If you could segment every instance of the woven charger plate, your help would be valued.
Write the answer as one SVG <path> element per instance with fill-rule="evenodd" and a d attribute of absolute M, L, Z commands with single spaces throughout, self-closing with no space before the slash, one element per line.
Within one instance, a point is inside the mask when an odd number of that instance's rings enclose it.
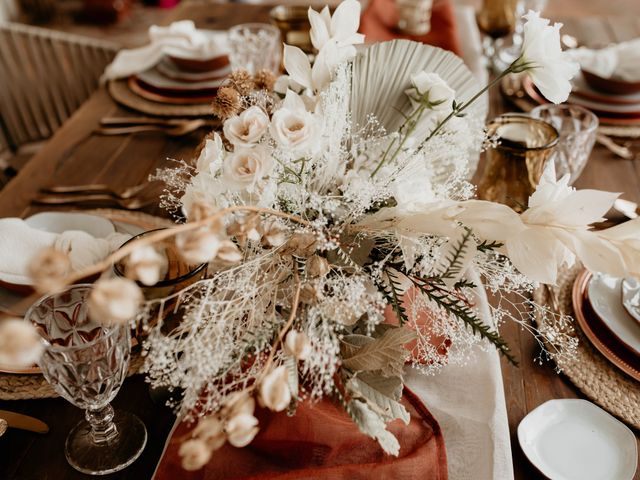
<path fill-rule="evenodd" d="M 640 383 L 623 373 L 594 348 L 574 320 L 575 334 L 579 341 L 576 353 L 573 358 L 563 358 L 556 361 L 563 374 L 592 401 L 630 425 L 640 429 Z M 572 295 L 573 283 L 583 267 L 579 265 L 560 273 L 558 280 L 558 286 L 553 288 L 559 305 L 566 314 L 573 316 Z M 552 308 L 549 294 L 545 288 L 538 288 L 534 294 L 534 302 Z"/>
<path fill-rule="evenodd" d="M 129 108 L 151 115 L 176 117 L 183 116 L 203 116 L 212 115 L 211 107 L 210 103 L 183 105 L 170 104 L 152 101 L 141 97 L 132 91 L 127 84 L 127 79 L 123 80 L 115 80 L 109 81 L 107 87 L 110 94 L 115 101 Z"/>
<path fill-rule="evenodd" d="M 17 400 L 58 397 L 58 395 L 41 374 L 22 374 L 0 373 L 0 400 Z M 82 210 L 83 213 L 93 214 L 107 218 L 114 222 L 119 222 L 135 226 L 148 230 L 172 225 L 172 221 L 140 212 L 109 209 L 98 209 L 96 210 Z M 140 353 L 140 348 L 136 347 L 132 352 L 127 376 L 135 374 L 142 367 L 144 360 Z"/>

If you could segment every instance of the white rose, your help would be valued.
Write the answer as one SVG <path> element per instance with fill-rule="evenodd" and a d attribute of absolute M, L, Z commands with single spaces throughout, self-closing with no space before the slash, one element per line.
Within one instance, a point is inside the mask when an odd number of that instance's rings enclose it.
<path fill-rule="evenodd" d="M 224 162 L 222 180 L 230 190 L 252 189 L 255 184 L 261 179 L 269 174 L 273 166 L 273 160 L 268 149 L 264 146 L 258 145 L 253 148 L 241 147 L 237 148 L 233 153 L 228 156 Z"/>
<path fill-rule="evenodd" d="M 411 76 L 411 82 L 414 88 L 406 91 L 413 103 L 419 103 L 420 97 L 428 93 L 428 101 L 432 104 L 438 104 L 430 108 L 437 111 L 451 111 L 456 92 L 437 74 L 423 71 Z"/>
<path fill-rule="evenodd" d="M 261 108 L 257 106 L 252 106 L 238 115 L 232 117 L 225 121 L 223 127 L 223 131 L 225 136 L 233 145 L 250 147 L 257 143 L 267 131 L 269 124 L 269 118 Z"/>
<path fill-rule="evenodd" d="M 554 103 L 564 102 L 568 98 L 572 87 L 570 80 L 579 71 L 579 65 L 571 59 L 569 55 L 561 49 L 559 32 L 562 24 L 556 22 L 553 26 L 549 25 L 550 21 L 540 17 L 538 12 L 529 11 L 524 17 L 527 21 L 524 26 L 524 34 L 521 57 L 514 63 L 515 71 L 526 71 L 545 98 Z"/>
<path fill-rule="evenodd" d="M 220 167 L 224 156 L 225 150 L 220 135 L 214 132 L 213 139 L 206 139 L 205 144 L 197 160 L 196 168 L 199 173 L 205 172 L 215 174 Z"/>

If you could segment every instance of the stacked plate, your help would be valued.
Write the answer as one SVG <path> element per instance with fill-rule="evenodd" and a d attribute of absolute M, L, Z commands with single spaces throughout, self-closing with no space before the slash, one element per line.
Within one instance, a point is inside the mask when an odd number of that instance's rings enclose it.
<path fill-rule="evenodd" d="M 612 125 L 640 125 L 640 93 L 620 93 L 616 94 L 595 89 L 588 83 L 583 74 L 579 73 L 573 80 L 573 90 L 566 103 L 582 106 L 594 112 L 599 118 L 601 123 Z M 549 103 L 540 93 L 527 76 L 523 81 L 522 86 L 525 94 L 536 103 L 541 104 Z"/>
<path fill-rule="evenodd" d="M 162 103 L 183 105 L 209 103 L 215 96 L 217 91 L 231 71 L 228 57 L 226 55 L 209 59 L 197 59 L 179 58 L 166 56 L 154 67 L 141 73 L 131 76 L 128 80 L 128 87 L 139 96 L 147 100 Z"/>
<path fill-rule="evenodd" d="M 640 286 L 636 283 L 627 284 L 621 279 L 601 274 L 593 275 L 584 270 L 576 279 L 573 289 L 573 304 L 576 320 L 586 336 L 596 349 L 606 358 L 621 370 L 636 380 L 640 381 L 640 315 L 634 302 L 640 297 Z"/>

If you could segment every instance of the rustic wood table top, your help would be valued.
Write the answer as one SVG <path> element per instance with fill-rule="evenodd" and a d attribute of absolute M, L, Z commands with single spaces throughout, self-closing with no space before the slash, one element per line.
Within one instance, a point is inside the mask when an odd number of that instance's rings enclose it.
<path fill-rule="evenodd" d="M 135 185 L 146 180 L 155 169 L 170 165 L 173 158 L 189 160 L 206 131 L 201 130 L 180 138 L 172 138 L 156 132 L 139 133 L 126 136 L 100 136 L 93 133 L 102 117 L 131 114 L 115 104 L 102 87 L 88 100 L 0 194 L 0 217 L 14 216 L 25 217 L 43 208 L 30 204 L 39 188 L 53 184 L 68 184 L 106 183 L 114 187 Z M 0 402 L 0 408 L 36 416 L 48 424 L 52 430 L 45 436 L 14 430 L 0 438 L 0 479 L 35 480 L 89 478 L 69 468 L 64 457 L 64 440 L 69 431 L 82 416 L 82 412 L 63 399 Z M 534 362 L 538 348 L 533 338 L 514 324 L 505 326 L 503 333 L 522 362 L 519 367 L 502 364 L 516 476 L 518 480 L 543 478 L 527 460 L 519 447 L 515 433 L 518 423 L 531 410 L 550 399 L 581 397 L 580 393 L 561 375 L 556 374 L 551 363 L 540 365 Z M 161 404 L 152 402 L 146 383 L 140 375 L 126 380 L 113 406 L 135 412 L 145 423 L 149 433 L 149 442 L 141 458 L 122 472 L 103 478 L 140 479 L 151 478 L 174 419 L 170 411 Z M 628 143 L 636 154 L 635 160 L 622 160 L 597 144 L 577 186 L 624 192 L 623 198 L 640 202 L 640 141 Z M 561 12 L 566 32 L 588 45 L 600 45 L 640 36 L 640 5 L 635 4 L 636 12 L 625 16 L 587 16 L 589 2 L 583 1 L 574 14 L 565 9 Z M 186 18 L 192 18 L 199 27 L 221 29 L 243 22 L 267 20 L 270 7 L 232 4 L 187 4 L 172 11 L 166 22 Z M 491 114 L 495 115 L 509 109 L 496 90 L 491 93 Z M 145 209 L 148 213 L 163 214 L 157 206 Z M 548 16 L 555 19 L 552 8 L 555 2 L 551 2 Z"/>

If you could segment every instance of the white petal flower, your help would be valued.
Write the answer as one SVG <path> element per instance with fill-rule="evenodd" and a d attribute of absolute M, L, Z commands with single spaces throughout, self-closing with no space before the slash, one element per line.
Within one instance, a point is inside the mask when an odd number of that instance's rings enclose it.
<path fill-rule="evenodd" d="M 222 164 L 224 158 L 225 150 L 220 136 L 217 132 L 213 134 L 213 139 L 208 138 L 205 140 L 205 144 L 196 163 L 196 168 L 199 173 L 204 172 L 214 174 L 218 171 Z"/>
<path fill-rule="evenodd" d="M 281 75 L 276 81 L 274 85 L 274 90 L 275 92 L 284 96 L 288 90 L 292 90 L 296 93 L 302 93 L 305 87 L 301 85 L 290 77 L 289 75 Z"/>
<path fill-rule="evenodd" d="M 579 69 L 579 65 L 571 59 L 569 55 L 562 51 L 560 41 L 560 29 L 563 24 L 557 23 L 550 27 L 549 20 L 540 17 L 538 12 L 529 11 L 524 17 L 527 21 L 524 26 L 524 31 L 521 57 L 518 62 L 527 72 L 536 86 L 547 99 L 554 103 L 560 103 L 566 101 L 572 89 L 570 81 Z"/>
<path fill-rule="evenodd" d="M 130 254 L 126 261 L 126 266 L 125 271 L 127 277 L 139 281 L 145 285 L 154 285 L 164 278 L 168 270 L 168 260 L 166 256 L 158 251 L 155 247 L 149 245 L 145 245 L 137 248 Z"/>
<path fill-rule="evenodd" d="M 327 43 L 332 40 L 340 47 L 348 46 L 356 44 L 360 44 L 364 42 L 364 36 L 357 33 L 360 22 L 361 4 L 356 0 L 345 0 L 338 5 L 332 17 L 327 6 L 319 13 L 309 8 L 308 15 L 311 26 L 310 36 L 313 46 L 318 50 L 322 50 Z"/>
<path fill-rule="evenodd" d="M 286 352 L 293 356 L 299 360 L 306 360 L 312 352 L 312 347 L 308 337 L 305 333 L 295 330 L 290 330 L 286 336 L 284 345 Z"/>
<path fill-rule="evenodd" d="M 317 148 L 319 144 L 321 133 L 321 123 L 318 119 L 315 114 L 307 111 L 302 100 L 298 95 L 291 91 L 288 91 L 282 106 L 273 114 L 271 124 L 271 135 L 275 139 L 279 146 L 285 149 L 295 155 L 306 155 L 313 152 Z"/>
<path fill-rule="evenodd" d="M 260 400 L 264 406 L 274 411 L 279 412 L 285 409 L 291 401 L 291 392 L 288 383 L 288 371 L 286 366 L 282 365 L 273 370 L 265 376 L 260 386 Z"/>
<path fill-rule="evenodd" d="M 244 447 L 252 441 L 259 431 L 258 420 L 253 415 L 246 413 L 239 413 L 227 421 L 225 429 L 229 443 L 235 447 L 240 448 Z"/>
<path fill-rule="evenodd" d="M 43 351 L 44 347 L 40 336 L 32 324 L 20 319 L 14 318 L 0 321 L 0 365 L 12 368 L 24 368 L 33 366 L 39 359 Z"/>
<path fill-rule="evenodd" d="M 229 190 L 247 190 L 252 191 L 257 182 L 269 174 L 273 166 L 273 159 L 268 148 L 261 145 L 258 145 L 252 148 L 244 147 L 237 147 L 234 152 L 226 157 L 223 167 L 223 173 L 221 179 Z"/>
<path fill-rule="evenodd" d="M 211 459 L 212 451 L 203 440 L 197 439 L 190 439 L 181 444 L 178 452 L 181 459 L 181 464 L 184 469 L 188 471 L 193 471 L 198 470 L 205 466 L 209 461 Z"/>
<path fill-rule="evenodd" d="M 203 227 L 195 230 L 182 233 L 176 236 L 176 245 L 183 259 L 188 263 L 192 265 L 196 265 L 212 261 L 216 256 L 221 246 L 222 242 L 218 235 L 212 228 L 207 227 Z"/>
<path fill-rule="evenodd" d="M 239 115 L 231 117 L 224 122 L 223 131 L 225 136 L 233 145 L 251 147 L 259 141 L 267 131 L 269 124 L 269 118 L 263 110 L 257 106 L 252 106 L 245 110 Z"/>
<path fill-rule="evenodd" d="M 428 101 L 432 104 L 436 104 L 431 107 L 432 110 L 447 112 L 451 112 L 453 103 L 456 94 L 455 90 L 450 87 L 444 79 L 435 73 L 423 71 L 411 76 L 412 89 L 407 90 L 407 94 L 415 107 L 419 103 L 422 96 L 428 94 Z"/>
<path fill-rule="evenodd" d="M 116 277 L 117 278 L 104 279 L 97 281 L 94 285 L 89 296 L 88 302 L 89 316 L 95 322 L 108 325 L 123 324 L 133 319 L 136 315 L 143 300 L 142 292 L 135 282 L 126 278 Z"/>

